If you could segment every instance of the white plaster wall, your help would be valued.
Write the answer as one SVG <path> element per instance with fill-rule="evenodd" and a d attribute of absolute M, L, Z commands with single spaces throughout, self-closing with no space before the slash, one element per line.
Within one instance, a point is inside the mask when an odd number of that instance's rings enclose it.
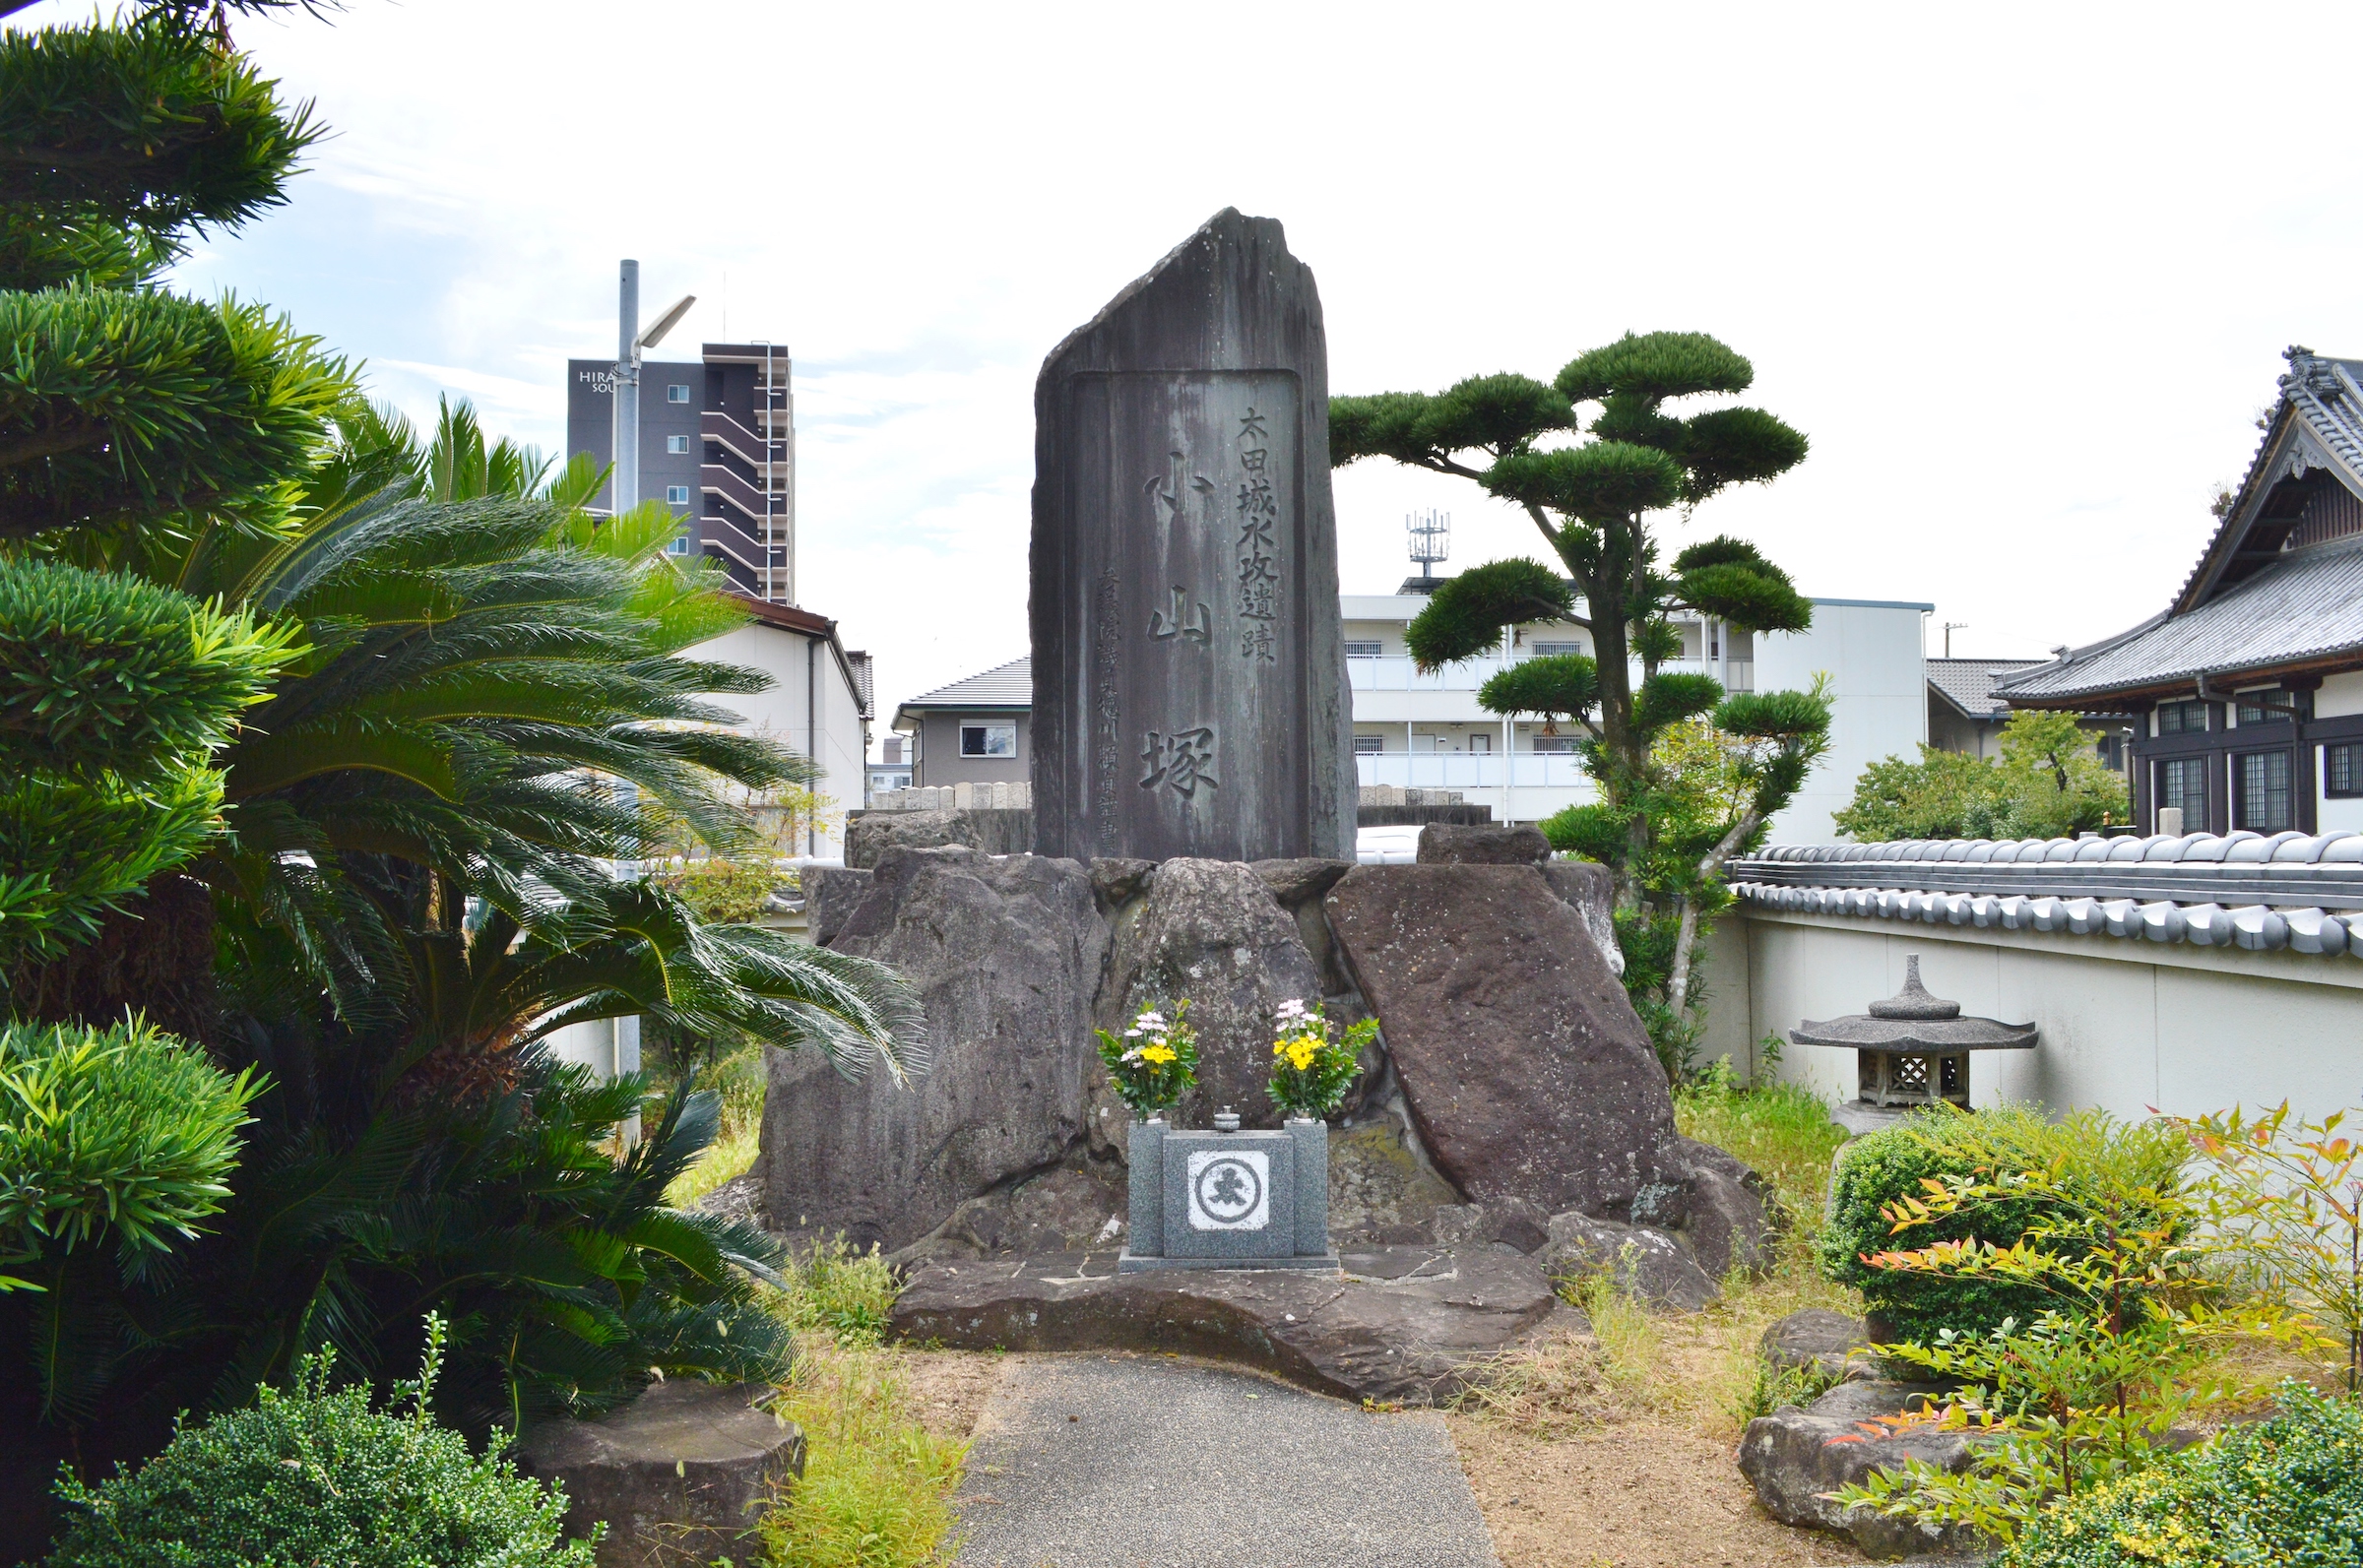
<path fill-rule="evenodd" d="M 2314 711 L 2317 718 L 2345 717 L 2363 713 L 2363 671 L 2328 675 L 2315 694 Z"/>
<path fill-rule="evenodd" d="M 1756 691 L 1808 688 L 1820 670 L 1834 676 L 1832 750 L 1810 775 L 1792 805 L 1774 819 L 1771 843 L 1820 844 L 1841 842 L 1830 818 L 1852 801 L 1855 782 L 1867 764 L 1889 755 L 1913 756 L 1927 736 L 1927 696 L 1921 605 L 1846 603 L 1817 599 L 1812 628 L 1800 634 L 1759 634 L 1756 639 L 1755 683 Z"/>
<path fill-rule="evenodd" d="M 1719 918 L 1703 944 L 1704 959 L 1700 977 L 1705 988 L 1703 1028 L 1698 1041 L 1696 1060 L 1705 1065 L 1728 1056 L 1739 1076 L 1753 1080 L 1758 1068 L 1750 1029 L 1750 922 L 1731 913 Z"/>
<path fill-rule="evenodd" d="M 761 693 L 719 695 L 711 699 L 716 705 L 742 717 L 747 727 L 813 757 L 824 773 L 817 791 L 830 799 L 831 832 L 823 834 L 814 852 L 825 858 L 843 854 L 844 812 L 862 807 L 865 764 L 859 698 L 827 644 L 755 621 L 696 647 L 692 658 L 756 667 L 772 677 L 773 687 Z M 807 648 L 812 659 L 811 687 L 817 698 L 817 745 L 806 719 Z"/>
<path fill-rule="evenodd" d="M 1919 954 L 1924 984 L 1973 1014 L 2037 1025 L 2042 1037 L 2033 1052 L 1975 1052 L 1970 1083 L 1973 1104 L 2034 1099 L 2057 1110 L 2096 1105 L 2128 1119 L 2159 1111 L 2194 1115 L 2239 1103 L 2256 1110 L 2289 1099 L 2308 1117 L 2363 1104 L 2363 960 L 2142 944 L 2116 939 L 1754 912 L 1747 917 L 1749 1035 L 1789 1032 L 1801 1021 L 1853 1014 L 1900 988 L 1907 955 Z M 1777 1078 L 1810 1086 L 1828 1098 L 1853 1098 L 1855 1063 L 1851 1050 L 1790 1044 Z"/>

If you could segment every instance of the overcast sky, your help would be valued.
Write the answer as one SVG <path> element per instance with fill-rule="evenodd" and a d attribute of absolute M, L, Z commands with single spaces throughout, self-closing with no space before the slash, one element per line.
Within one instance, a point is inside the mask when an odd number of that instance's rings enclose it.
<path fill-rule="evenodd" d="M 236 39 L 335 128 L 286 208 L 192 257 L 183 281 L 266 300 L 366 366 L 373 388 L 418 413 L 443 390 L 475 399 L 492 427 L 553 449 L 563 444 L 563 360 L 613 351 L 615 258 L 639 257 L 648 312 L 686 291 L 701 301 L 671 341 L 775 339 L 796 356 L 800 598 L 876 656 L 880 706 L 1024 654 L 1032 379 L 1053 344 L 1222 206 L 1281 220 L 1324 297 L 1334 392 L 1427 389 L 1504 368 L 1541 376 L 1627 330 L 1706 330 L 1754 359 L 1756 401 L 1810 434 L 1812 458 L 1777 483 L 1713 500 L 1691 527 L 1753 536 L 1814 596 L 1933 601 L 1959 654 L 2026 657 L 2110 634 L 2161 608 L 2209 533 L 2208 497 L 2246 466 L 2287 344 L 2363 355 L 2363 216 L 2342 147 L 2339 62 L 2355 59 L 2363 14 L 2350 6 L 1896 6 L 876 5 L 563 0 L 354 0 L 334 22 L 240 20 Z M 1529 524 L 1461 481 L 1362 464 L 1336 476 L 1344 590 L 1385 592 L 1405 575 L 1404 514 L 1434 506 L 1453 514 L 1455 567 L 1536 548 Z M 88 15 L 88 2 L 28 10 L 16 26 Z"/>

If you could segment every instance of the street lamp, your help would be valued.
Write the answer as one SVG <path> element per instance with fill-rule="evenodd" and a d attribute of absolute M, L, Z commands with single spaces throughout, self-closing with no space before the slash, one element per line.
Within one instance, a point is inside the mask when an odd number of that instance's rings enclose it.
<path fill-rule="evenodd" d="M 639 263 L 631 258 L 621 261 L 619 288 L 619 357 L 613 373 L 614 417 L 611 512 L 618 517 L 638 503 L 639 374 L 644 350 L 659 344 L 695 302 L 695 295 L 684 295 L 644 332 L 638 329 Z"/>

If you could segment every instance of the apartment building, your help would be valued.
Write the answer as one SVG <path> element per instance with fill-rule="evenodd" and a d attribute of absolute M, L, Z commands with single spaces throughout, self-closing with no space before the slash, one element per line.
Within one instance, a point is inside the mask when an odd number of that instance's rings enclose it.
<path fill-rule="evenodd" d="M 1422 674 L 1403 646 L 1405 629 L 1428 601 L 1416 579 L 1394 596 L 1341 596 L 1357 767 L 1361 784 L 1458 789 L 1468 801 L 1492 804 L 1497 821 L 1535 821 L 1597 796 L 1576 750 L 1580 730 L 1534 721 L 1507 721 L 1481 709 L 1477 691 L 1505 664 L 1500 652 Z M 1869 763 L 1891 754 L 1910 756 L 1927 734 L 1922 619 L 1934 606 L 1920 602 L 1815 598 L 1814 626 L 1804 633 L 1753 635 L 1710 620 L 1678 621 L 1683 654 L 1660 668 L 1709 674 L 1733 691 L 1806 688 L 1823 670 L 1833 678 L 1832 750 L 1772 828 L 1776 843 L 1835 843 L 1831 817 L 1851 801 L 1855 780 Z M 1509 660 L 1595 651 L 1584 628 L 1564 623 L 1521 628 L 1507 654 Z"/>
<path fill-rule="evenodd" d="M 704 344 L 699 361 L 645 361 L 641 368 L 639 495 L 661 500 L 682 520 L 676 554 L 703 553 L 723 566 L 735 590 L 751 598 L 778 604 L 797 603 L 795 448 L 792 361 L 784 345 Z M 612 359 L 569 359 L 567 454 L 590 453 L 603 467 L 613 458 Z M 611 499 L 604 487 L 592 509 L 608 511 Z"/>

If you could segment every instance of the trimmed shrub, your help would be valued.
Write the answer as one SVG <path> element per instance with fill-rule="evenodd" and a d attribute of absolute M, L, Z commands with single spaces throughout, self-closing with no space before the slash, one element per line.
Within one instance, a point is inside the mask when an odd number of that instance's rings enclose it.
<path fill-rule="evenodd" d="M 1881 1210 L 1900 1197 L 1922 1195 L 1924 1180 L 1952 1176 L 1990 1177 L 2053 1168 L 2072 1192 L 2088 1176 L 2097 1188 L 2104 1173 L 2121 1187 L 2171 1186 L 2189 1152 L 2186 1141 L 2164 1124 L 2127 1125 L 2097 1111 L 2079 1112 L 2054 1123 L 2030 1108 L 2007 1106 L 1970 1114 L 1943 1108 L 1862 1138 L 1838 1166 L 1832 1180 L 1829 1218 L 1820 1242 L 1822 1272 L 1832 1281 L 1861 1289 L 1867 1310 L 1883 1320 L 1892 1338 L 1926 1344 L 1946 1329 L 1982 1337 L 2012 1317 L 2022 1325 L 2065 1303 L 2036 1286 L 1984 1278 L 1894 1273 L 1864 1264 L 1864 1254 L 1973 1238 L 2008 1247 L 2037 1224 L 2073 1224 L 2067 1214 L 2038 1197 L 1993 1201 L 1896 1236 Z M 2046 1248 L 2075 1256 L 2072 1238 L 2053 1237 Z"/>
<path fill-rule="evenodd" d="M 2363 1410 L 2293 1383 L 2282 1385 L 2278 1414 L 2255 1426 L 2230 1429 L 2211 1443 L 2073 1499 L 2057 1501 L 1996 1563 L 1996 1568 L 2233 1568 L 2237 1565 L 2305 1565 L 2309 1568 L 2359 1568 L 2363 1563 Z"/>
<path fill-rule="evenodd" d="M 94 1491 L 69 1478 L 57 1489 L 70 1515 L 48 1568 L 592 1568 L 593 1542 L 562 1539 L 563 1493 L 518 1475 L 508 1462 L 474 1455 L 460 1435 L 434 1424 L 427 1410 L 442 1344 L 442 1324 L 430 1319 L 426 1364 L 419 1382 L 396 1386 L 395 1400 L 411 1402 L 409 1411 L 373 1411 L 366 1386 L 329 1387 L 333 1355 L 307 1357 L 290 1392 L 265 1388 L 257 1405 L 179 1431 L 164 1452 L 134 1474 L 111 1478 Z"/>

